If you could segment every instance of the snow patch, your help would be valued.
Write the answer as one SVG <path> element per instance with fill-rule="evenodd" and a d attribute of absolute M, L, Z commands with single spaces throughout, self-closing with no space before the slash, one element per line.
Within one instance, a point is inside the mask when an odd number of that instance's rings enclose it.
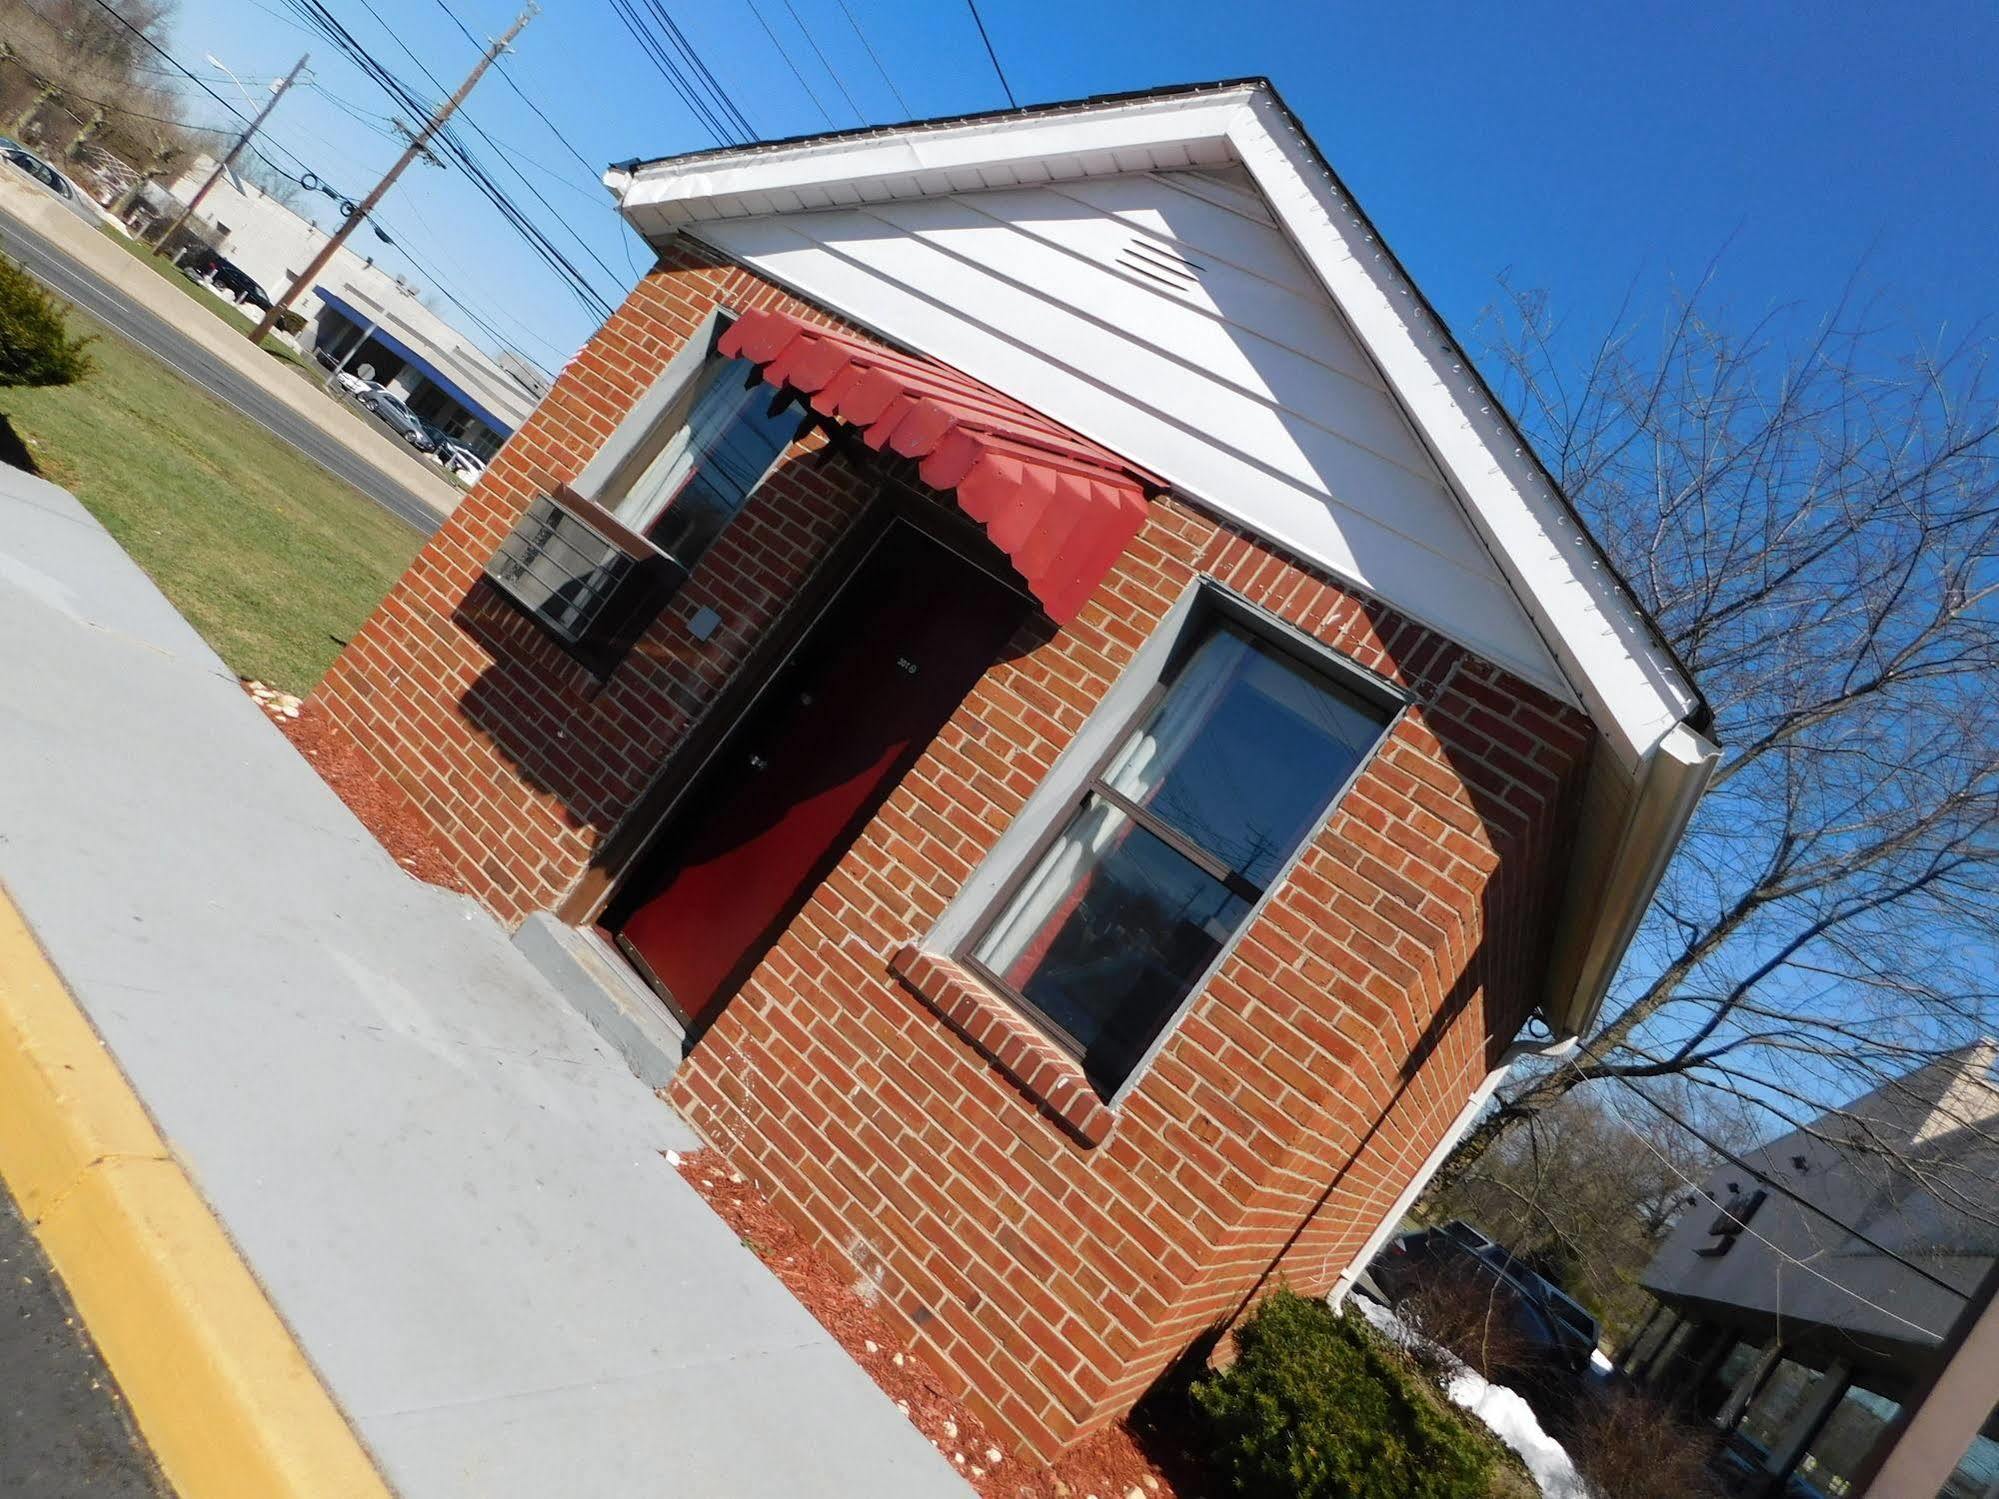
<path fill-rule="evenodd" d="M 1349 1300 L 1378 1331 L 1404 1349 L 1426 1347 L 1452 1371 L 1443 1389 L 1447 1399 L 1478 1418 L 1521 1459 L 1546 1499 L 1595 1499 L 1564 1448 L 1547 1434 L 1525 1399 L 1509 1387 L 1493 1384 L 1420 1336 L 1390 1310 L 1359 1295 Z"/>

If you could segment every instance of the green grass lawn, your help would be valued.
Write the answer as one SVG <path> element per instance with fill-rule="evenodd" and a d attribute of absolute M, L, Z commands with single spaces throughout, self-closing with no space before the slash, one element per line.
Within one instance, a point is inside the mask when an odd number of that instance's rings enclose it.
<path fill-rule="evenodd" d="M 97 369 L 87 380 L 69 387 L 0 390 L 0 406 L 48 479 L 70 490 L 91 511 L 235 671 L 299 694 L 309 690 L 421 546 L 421 535 L 236 411 L 82 314 L 70 312 L 73 329 L 100 335 L 90 347 Z"/>
<path fill-rule="evenodd" d="M 246 336 L 250 326 L 244 319 L 244 308 L 184 274 L 170 259 L 154 255 L 149 245 L 104 226 L 100 232 L 129 254 L 219 317 L 233 329 Z M 260 347 L 277 358 L 311 373 L 309 368 L 290 348 L 268 335 Z"/>

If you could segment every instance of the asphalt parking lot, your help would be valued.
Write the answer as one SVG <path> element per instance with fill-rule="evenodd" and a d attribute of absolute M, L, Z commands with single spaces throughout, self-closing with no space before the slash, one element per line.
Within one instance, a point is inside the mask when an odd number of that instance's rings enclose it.
<path fill-rule="evenodd" d="M 9 1195 L 0 1187 L 0 1495 L 55 1499 L 172 1499 L 172 1490 L 160 1475 L 66 1295 Z"/>

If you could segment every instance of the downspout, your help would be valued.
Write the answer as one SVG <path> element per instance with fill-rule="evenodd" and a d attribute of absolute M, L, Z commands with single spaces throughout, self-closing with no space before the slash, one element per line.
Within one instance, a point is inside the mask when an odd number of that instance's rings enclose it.
<path fill-rule="evenodd" d="M 1604 899 L 1589 919 L 1595 937 L 1583 958 L 1577 980 L 1564 996 L 1550 995 L 1543 1008 L 1556 1030 L 1580 1033 L 1590 1025 L 1690 823 L 1698 803 L 1718 765 L 1720 748 L 1684 721 L 1668 731 L 1646 758 L 1606 873 Z"/>
<path fill-rule="evenodd" d="M 1357 1281 L 1392 1236 L 1416 1200 L 1428 1186 L 1442 1164 L 1477 1119 L 1516 1063 L 1530 1057 L 1557 1059 L 1573 1054 L 1579 1039 L 1572 1035 L 1549 1041 L 1510 1045 L 1499 1062 L 1470 1094 L 1462 1110 L 1332 1288 L 1327 1300 L 1336 1308 L 1341 1306 Z"/>

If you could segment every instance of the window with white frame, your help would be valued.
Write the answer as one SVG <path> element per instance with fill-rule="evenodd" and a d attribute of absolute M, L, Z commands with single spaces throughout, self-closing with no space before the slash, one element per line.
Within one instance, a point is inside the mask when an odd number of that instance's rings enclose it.
<path fill-rule="evenodd" d="M 1156 685 L 973 932 L 963 954 L 968 965 L 1037 1020 L 1077 1057 L 1092 1083 L 1108 1097 L 1124 1083 L 1224 953 L 1381 734 L 1395 709 L 1385 695 L 1363 691 L 1313 648 L 1249 627 L 1242 618 L 1211 608 L 1197 617 Z"/>
<path fill-rule="evenodd" d="M 711 353 L 684 383 L 674 404 L 624 470 L 632 476 L 603 501 L 616 517 L 688 571 L 745 505 L 797 432 L 800 416 L 790 403 L 765 384 L 750 361 Z"/>
<path fill-rule="evenodd" d="M 752 496 L 800 429 L 790 396 L 772 392 L 749 361 L 720 356 L 715 345 L 727 316 L 720 314 L 675 359 L 577 482 L 581 492 L 561 488 L 536 497 L 485 568 L 489 580 L 577 659 L 600 674 L 608 674 Z"/>

